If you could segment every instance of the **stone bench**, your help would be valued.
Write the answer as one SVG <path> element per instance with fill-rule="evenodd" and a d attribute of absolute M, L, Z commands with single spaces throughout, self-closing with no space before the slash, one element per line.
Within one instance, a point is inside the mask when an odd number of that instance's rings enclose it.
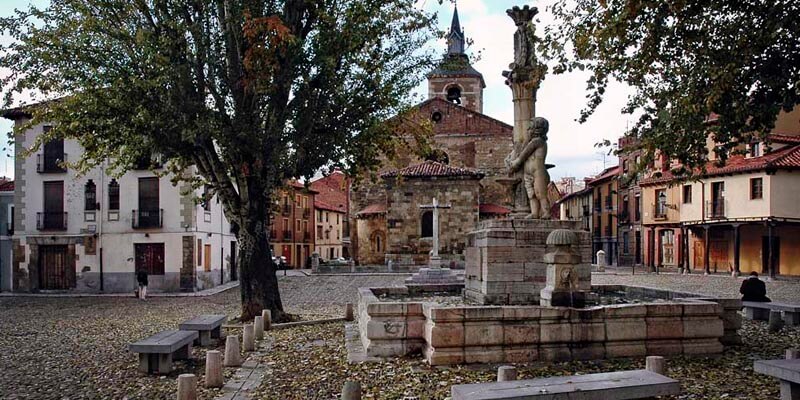
<path fill-rule="evenodd" d="M 165 374 L 172 371 L 172 360 L 187 359 L 191 358 L 192 342 L 198 338 L 198 332 L 194 331 L 174 330 L 169 330 L 158 333 L 141 341 L 129 344 L 129 350 L 135 353 L 139 353 L 139 370 L 145 373 Z"/>
<path fill-rule="evenodd" d="M 210 344 L 211 338 L 220 338 L 221 334 L 221 328 L 223 324 L 228 318 L 224 315 L 200 315 L 184 322 L 179 325 L 179 329 L 186 331 L 197 331 L 199 335 L 198 340 L 194 343 L 202 346 L 207 346 Z"/>
<path fill-rule="evenodd" d="M 614 372 L 583 375 L 551 377 L 538 379 L 472 384 L 455 385 L 451 388 L 452 400 L 498 400 L 502 399 L 525 400 L 541 399 L 554 400 L 568 399 L 595 400 L 615 399 L 615 400 L 648 398 L 657 396 L 676 395 L 680 393 L 680 386 L 678 381 L 646 370 L 631 370 Z"/>
<path fill-rule="evenodd" d="M 754 362 L 754 370 L 756 372 L 778 378 L 780 382 L 781 400 L 794 400 L 800 398 L 800 359 L 785 359 L 783 360 L 763 360 Z"/>
<path fill-rule="evenodd" d="M 769 311 L 781 311 L 783 314 L 783 318 L 786 324 L 791 326 L 800 325 L 800 304 L 794 304 L 775 302 L 757 302 L 743 301 L 742 304 L 745 309 L 745 314 L 748 319 L 757 320 L 769 320 Z"/>

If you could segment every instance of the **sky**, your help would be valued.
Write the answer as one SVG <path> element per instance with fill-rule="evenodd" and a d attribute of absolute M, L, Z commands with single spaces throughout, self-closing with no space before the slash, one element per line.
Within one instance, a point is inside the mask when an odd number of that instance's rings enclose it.
<path fill-rule="evenodd" d="M 608 151 L 596 148 L 594 144 L 608 138 L 613 141 L 624 133 L 631 117 L 620 112 L 633 89 L 619 83 L 610 83 L 604 101 L 586 123 L 581 124 L 576 121 L 586 104 L 585 83 L 588 73 L 575 72 L 561 75 L 547 74 L 538 93 L 536 107 L 537 115 L 547 118 L 550 122 L 548 162 L 557 166 L 549 171 L 553 180 L 568 176 L 580 178 L 597 174 L 606 167 L 617 164 L 615 156 L 607 155 Z M 467 51 L 473 54 L 481 53 L 480 60 L 473 66 L 483 74 L 487 86 L 484 91 L 484 114 L 513 125 L 513 113 L 511 91 L 505 84 L 501 73 L 513 59 L 513 35 L 515 27 L 512 21 L 505 13 L 506 9 L 527 4 L 538 7 L 539 11 L 535 21 L 540 32 L 542 27 L 553 22 L 546 7 L 556 0 L 529 1 L 511 0 L 458 0 L 457 5 L 461 24 L 467 37 L 475 41 Z M 419 0 L 418 5 L 428 11 L 437 13 L 439 26 L 443 30 L 449 29 L 454 5 L 449 1 Z M 0 0 L 0 16 L 9 16 L 15 8 L 25 8 L 32 2 L 38 5 L 47 4 L 48 0 Z M 0 143 L 0 176 L 13 176 L 13 157 L 5 141 Z M 4 119 L 0 119 L 0 133 L 10 132 L 12 124 Z M 429 43 L 437 51 L 445 52 L 444 40 Z M 416 91 L 421 94 L 427 94 L 427 86 L 423 81 Z M 0 42 L 7 43 L 8 37 L 0 37 Z"/>

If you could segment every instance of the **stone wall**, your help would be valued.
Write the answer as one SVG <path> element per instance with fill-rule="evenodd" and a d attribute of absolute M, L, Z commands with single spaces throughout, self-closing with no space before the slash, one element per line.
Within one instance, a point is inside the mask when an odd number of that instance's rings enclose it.
<path fill-rule="evenodd" d="M 477 179 L 442 178 L 431 177 L 429 178 L 406 178 L 388 183 L 387 194 L 387 235 L 388 243 L 386 260 L 398 264 L 427 264 L 429 253 L 432 249 L 432 238 L 421 238 L 422 205 L 431 205 L 434 196 L 440 204 L 448 204 L 452 208 L 439 210 L 439 252 L 442 256 L 463 254 L 466 244 L 467 233 L 474 229 L 478 221 L 478 203 L 480 187 Z"/>
<path fill-rule="evenodd" d="M 465 298 L 480 304 L 538 304 L 541 289 L 545 287 L 547 266 L 543 259 L 545 254 L 552 250 L 546 244 L 547 237 L 554 229 L 572 229 L 577 236 L 579 245 L 575 250 L 580 256 L 583 263 L 588 263 L 591 258 L 591 245 L 589 232 L 579 230 L 580 222 L 574 221 L 516 219 L 482 221 L 475 231 L 469 233 L 466 253 Z M 590 276 L 583 276 L 578 278 L 588 280 Z M 591 272 L 587 269 L 580 272 L 587 274 Z"/>
<path fill-rule="evenodd" d="M 387 238 L 386 231 L 386 221 L 385 214 L 360 217 L 355 220 L 355 226 L 358 233 L 355 237 L 358 251 L 358 260 L 359 264 L 384 264 L 385 260 L 386 242 Z M 373 242 L 376 235 L 381 237 L 382 248 L 379 250 Z"/>

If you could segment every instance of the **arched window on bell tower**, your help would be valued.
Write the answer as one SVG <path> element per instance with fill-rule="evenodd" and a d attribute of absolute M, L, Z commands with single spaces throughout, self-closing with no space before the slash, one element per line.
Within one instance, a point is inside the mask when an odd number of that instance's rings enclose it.
<path fill-rule="evenodd" d="M 460 105 L 461 103 L 461 89 L 458 85 L 453 85 L 448 87 L 446 91 L 446 99 L 450 102 Z"/>

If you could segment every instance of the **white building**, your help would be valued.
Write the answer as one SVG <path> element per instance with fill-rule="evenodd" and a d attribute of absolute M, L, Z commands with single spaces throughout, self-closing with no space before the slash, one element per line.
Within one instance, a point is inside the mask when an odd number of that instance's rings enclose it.
<path fill-rule="evenodd" d="M 62 167 L 61 160 L 76 161 L 83 150 L 76 141 L 53 141 L 43 146 L 34 154 L 22 158 L 23 150 L 31 147 L 36 137 L 51 127 L 38 124 L 15 138 L 15 205 L 12 274 L 13 290 L 20 291 L 65 290 L 84 292 L 132 292 L 136 284 L 135 273 L 140 269 L 148 270 L 150 290 L 159 291 L 192 291 L 206 289 L 237 278 L 235 264 L 236 240 L 216 198 L 198 204 L 194 199 L 202 195 L 201 190 L 188 193 L 188 185 L 173 186 L 168 177 L 158 177 L 148 169 L 132 170 L 115 180 L 101 168 L 96 168 L 80 176 L 73 170 Z M 3 116 L 21 125 L 30 117 L 21 109 L 6 111 Z"/>

